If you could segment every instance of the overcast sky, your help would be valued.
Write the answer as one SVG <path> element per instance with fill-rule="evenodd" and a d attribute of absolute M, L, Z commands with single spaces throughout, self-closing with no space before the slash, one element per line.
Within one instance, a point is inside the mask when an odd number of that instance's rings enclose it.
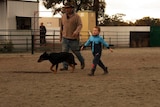
<path fill-rule="evenodd" d="M 146 16 L 148 16 L 152 18 L 160 18 L 160 0 L 105 0 L 107 5 L 106 4 L 106 8 L 105 13 L 109 15 L 109 16 L 113 15 L 117 13 L 122 13 L 127 15 L 122 19 L 127 20 L 135 21 L 136 19 L 140 19 Z"/>

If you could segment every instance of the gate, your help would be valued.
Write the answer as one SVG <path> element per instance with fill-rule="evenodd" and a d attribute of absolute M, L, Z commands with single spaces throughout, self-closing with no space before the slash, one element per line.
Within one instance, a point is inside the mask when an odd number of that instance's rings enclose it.
<path fill-rule="evenodd" d="M 132 32 L 134 31 L 130 32 L 130 47 L 149 47 L 149 38 L 150 32 Z"/>
<path fill-rule="evenodd" d="M 160 46 L 160 26 L 151 26 L 150 29 L 150 46 L 155 47 Z"/>

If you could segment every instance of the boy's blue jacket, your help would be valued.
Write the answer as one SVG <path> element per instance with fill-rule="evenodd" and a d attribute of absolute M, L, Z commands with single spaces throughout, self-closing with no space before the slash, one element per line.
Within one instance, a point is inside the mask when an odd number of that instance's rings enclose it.
<path fill-rule="evenodd" d="M 105 41 L 104 40 L 100 35 L 96 35 L 98 36 L 90 36 L 86 43 L 85 42 L 84 47 L 89 46 L 91 43 L 91 48 L 93 53 L 101 53 L 102 49 L 102 44 L 107 48 L 109 48 L 109 44 Z"/>

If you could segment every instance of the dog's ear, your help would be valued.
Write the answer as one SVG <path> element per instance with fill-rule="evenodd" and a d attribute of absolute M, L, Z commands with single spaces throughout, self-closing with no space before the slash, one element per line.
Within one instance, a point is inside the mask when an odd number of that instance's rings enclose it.
<path fill-rule="evenodd" d="M 47 54 L 46 50 L 44 53 L 45 54 Z"/>
<path fill-rule="evenodd" d="M 48 55 L 48 52 L 45 51 L 43 54 L 46 55 Z"/>

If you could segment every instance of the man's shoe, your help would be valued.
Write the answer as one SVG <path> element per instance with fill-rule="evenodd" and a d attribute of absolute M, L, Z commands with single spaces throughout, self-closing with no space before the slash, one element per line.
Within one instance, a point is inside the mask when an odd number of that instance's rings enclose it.
<path fill-rule="evenodd" d="M 81 69 L 84 69 L 85 65 L 84 63 L 82 64 L 81 65 Z"/>
<path fill-rule="evenodd" d="M 106 67 L 103 74 L 104 75 L 108 74 L 108 68 Z"/>
<path fill-rule="evenodd" d="M 60 71 L 67 71 L 69 69 L 67 68 L 61 68 Z"/>

